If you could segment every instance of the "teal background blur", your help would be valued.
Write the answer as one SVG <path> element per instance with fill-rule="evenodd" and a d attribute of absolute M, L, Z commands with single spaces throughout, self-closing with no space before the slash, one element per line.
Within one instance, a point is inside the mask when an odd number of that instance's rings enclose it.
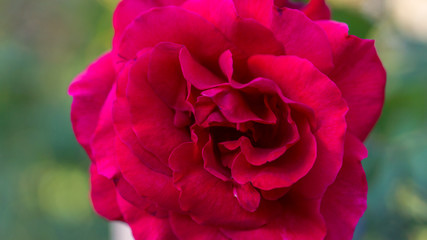
<path fill-rule="evenodd" d="M 108 50 L 112 36 L 111 16 L 117 0 L 0 0 L 0 240 L 53 239 L 69 240 L 74 239 L 108 239 L 109 232 L 108 223 L 93 213 L 88 196 L 88 159 L 75 140 L 69 118 L 71 98 L 67 94 L 67 88 L 72 79 L 99 55 Z M 369 150 L 369 157 L 363 161 L 369 184 L 368 208 L 357 229 L 354 239 L 371 240 L 407 239 L 416 240 L 427 240 L 427 45 L 427 29 L 422 27 L 426 20 L 419 21 L 419 28 L 409 26 L 392 4 L 399 4 L 397 0 L 330 0 L 334 15 L 334 19 L 347 22 L 350 26 L 351 32 L 361 37 L 377 39 L 376 46 L 388 73 L 388 80 L 386 102 L 381 119 L 366 143 Z M 427 0 L 400 1 L 400 4 L 415 3 L 415 9 L 427 15 Z M 414 14 L 409 10 L 403 17 L 412 18 Z"/>

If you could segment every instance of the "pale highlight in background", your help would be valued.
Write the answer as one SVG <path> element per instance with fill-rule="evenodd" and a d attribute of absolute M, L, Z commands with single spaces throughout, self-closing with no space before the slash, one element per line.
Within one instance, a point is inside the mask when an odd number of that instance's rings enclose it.
<path fill-rule="evenodd" d="M 110 223 L 110 230 L 111 240 L 134 240 L 133 236 L 132 235 L 130 227 L 126 224 L 122 222 L 115 221 L 115 222 Z"/>

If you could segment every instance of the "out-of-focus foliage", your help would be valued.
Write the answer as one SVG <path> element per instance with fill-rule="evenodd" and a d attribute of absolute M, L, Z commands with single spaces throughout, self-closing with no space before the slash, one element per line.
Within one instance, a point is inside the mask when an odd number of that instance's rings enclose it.
<path fill-rule="evenodd" d="M 70 124 L 69 115 L 71 99 L 67 94 L 67 87 L 75 75 L 86 67 L 95 57 L 108 49 L 112 35 L 111 17 L 112 8 L 109 2 L 90 0 L 43 0 L 39 1 L 25 0 L 0 0 L 0 186 L 0 239 L 5 240 L 108 239 L 108 224 L 93 213 L 88 196 L 89 189 L 87 172 L 89 160 L 76 142 Z"/>
<path fill-rule="evenodd" d="M 108 227 L 106 222 L 93 213 L 88 196 L 88 159 L 74 139 L 69 118 L 71 98 L 66 93 L 70 81 L 94 59 L 109 48 L 112 35 L 111 19 L 116 0 L 0 0 L 0 117 L 0 239 L 26 240 L 83 239 L 108 239 Z M 369 184 L 368 209 L 357 228 L 355 239 L 368 240 L 410 239 L 415 240 L 427 239 L 427 43 L 420 40 L 412 40 L 396 28 L 394 16 L 387 13 L 387 4 L 395 0 L 331 0 L 335 20 L 348 22 L 352 33 L 361 37 L 377 39 L 376 46 L 388 72 L 387 96 L 383 115 L 367 142 L 370 156 L 363 161 Z M 379 8 L 379 14 L 373 14 L 370 5 Z"/>

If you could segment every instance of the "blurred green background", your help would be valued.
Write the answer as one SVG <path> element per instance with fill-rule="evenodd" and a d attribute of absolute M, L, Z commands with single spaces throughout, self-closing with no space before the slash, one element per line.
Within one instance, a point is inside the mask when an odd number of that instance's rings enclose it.
<path fill-rule="evenodd" d="M 93 213 L 88 196 L 88 159 L 75 140 L 69 119 L 71 98 L 67 94 L 67 87 L 72 79 L 99 55 L 109 49 L 112 36 L 111 16 L 118 0 L 0 0 L 0 227 L 0 240 L 54 239 L 109 239 L 108 223 Z M 382 117 L 366 143 L 371 155 L 363 161 L 369 184 L 368 209 L 357 228 L 355 239 L 370 240 L 406 239 L 417 240 L 427 240 L 427 47 L 426 0 L 330 0 L 335 20 L 348 22 L 352 33 L 361 37 L 377 39 L 376 46 L 388 72 L 388 79 L 386 103 Z"/>

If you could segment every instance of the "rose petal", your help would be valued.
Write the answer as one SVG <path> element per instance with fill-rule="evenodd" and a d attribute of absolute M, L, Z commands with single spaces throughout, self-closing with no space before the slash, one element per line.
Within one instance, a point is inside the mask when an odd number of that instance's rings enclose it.
<path fill-rule="evenodd" d="M 308 122 L 301 120 L 300 128 L 301 139 L 294 146 L 289 149 L 280 157 L 273 162 L 265 164 L 261 166 L 254 166 L 250 164 L 242 154 L 234 160 L 231 170 L 233 178 L 240 184 L 251 182 L 253 186 L 263 190 L 271 190 L 277 188 L 289 187 L 307 174 L 312 167 L 316 159 L 316 142 L 315 137 L 311 134 Z"/>
<path fill-rule="evenodd" d="M 194 143 L 185 143 L 175 149 L 169 160 L 170 165 L 174 170 L 174 183 L 181 193 L 179 200 L 181 209 L 189 212 L 192 218 L 199 224 L 206 224 L 220 226 L 225 226 L 239 228 L 252 228 L 261 226 L 266 223 L 268 219 L 275 213 L 272 209 L 280 207 L 274 203 L 268 203 L 261 204 L 257 211 L 251 213 L 241 208 L 237 200 L 233 195 L 233 186 L 231 182 L 224 182 L 210 174 L 203 169 L 201 154 Z"/>
<path fill-rule="evenodd" d="M 118 203 L 121 210 L 123 214 L 125 222 L 129 224 L 130 227 L 135 240 L 155 239 L 164 240 L 170 240 L 177 239 L 171 228 L 168 218 L 161 218 L 155 217 L 149 214 L 144 210 L 142 210 L 134 206 L 121 197 L 118 193 L 117 195 Z"/>
<path fill-rule="evenodd" d="M 207 20 L 213 24 L 224 33 L 228 32 L 231 24 L 237 16 L 236 10 L 234 4 L 232 0 L 217 0 L 213 1 L 209 0 L 188 0 L 181 6 L 184 8 L 200 15 Z"/>
<path fill-rule="evenodd" d="M 221 54 L 221 55 L 219 59 L 219 64 L 221 69 L 223 73 L 227 78 L 229 82 L 232 80 L 233 70 L 233 63 L 232 54 L 230 50 L 228 50 Z"/>
<path fill-rule="evenodd" d="M 152 1 L 130 0 L 122 0 L 118 5 L 115 10 L 113 16 L 113 24 L 115 32 L 113 40 L 113 48 L 117 47 L 119 43 L 123 33 L 127 26 L 139 15 L 143 12 L 148 10 L 154 7 L 158 7 L 160 5 L 156 1 Z"/>
<path fill-rule="evenodd" d="M 250 68 L 255 75 L 269 78 L 275 81 L 281 89 L 284 95 L 295 101 L 300 102 L 311 107 L 314 111 L 316 118 L 318 127 L 315 133 L 318 151 L 317 155 L 317 159 L 311 171 L 302 179 L 297 183 L 299 191 L 305 195 L 313 197 L 322 195 L 328 186 L 334 181 L 342 164 L 344 141 L 344 136 L 346 129 L 345 115 L 348 109 L 346 104 L 341 95 L 340 91 L 333 82 L 320 72 L 308 61 L 294 56 L 265 56 L 257 55 L 248 60 Z"/>
<path fill-rule="evenodd" d="M 285 153 L 287 149 L 291 147 L 300 140 L 300 136 L 298 132 L 298 128 L 291 115 L 289 106 L 285 105 L 278 114 L 284 114 L 278 118 L 278 122 L 274 125 L 268 125 L 254 124 L 253 131 L 252 133 L 258 146 L 254 147 L 248 138 L 244 137 L 240 138 L 240 144 L 242 152 L 245 156 L 247 161 L 252 165 L 259 166 L 275 160 Z"/>
<path fill-rule="evenodd" d="M 223 235 L 217 228 L 205 225 L 200 225 L 195 222 L 187 215 L 179 214 L 171 211 L 169 219 L 172 229 L 177 237 L 180 239 L 193 240 L 227 240 L 228 238 Z"/>
<path fill-rule="evenodd" d="M 315 20 L 331 19 L 331 14 L 330 10 L 325 1 L 326 0 L 310 0 L 309 2 L 302 10 L 310 19 Z"/>
<path fill-rule="evenodd" d="M 267 27 L 271 26 L 272 16 L 272 12 L 274 4 L 273 5 L 274 0 L 234 0 L 234 2 L 237 12 L 238 13 L 240 17 L 246 18 L 250 18 L 254 19 L 262 24 Z"/>
<path fill-rule="evenodd" d="M 236 197 L 241 207 L 250 212 L 255 212 L 257 209 L 260 203 L 260 193 L 249 183 L 243 185 L 237 184 L 234 186 L 233 191 L 234 196 Z"/>
<path fill-rule="evenodd" d="M 157 156 L 162 162 L 166 164 L 168 160 L 170 152 L 177 146 L 183 142 L 189 141 L 190 137 L 186 129 L 174 127 L 174 114 L 173 110 L 163 103 L 151 88 L 147 81 L 147 74 L 149 54 L 145 54 L 136 60 L 133 66 L 130 70 L 127 91 L 127 95 L 130 105 L 130 109 L 134 131 L 138 137 L 139 141 L 145 149 Z"/>
<path fill-rule="evenodd" d="M 84 72 L 77 76 L 70 86 L 68 92 L 73 98 L 73 102 L 71 106 L 71 119 L 74 132 L 79 143 L 84 147 L 90 157 L 92 155 L 90 147 L 90 143 L 97 125 L 100 112 L 111 89 L 116 76 L 112 62 L 111 53 L 107 53 L 91 64 Z"/>
<path fill-rule="evenodd" d="M 386 75 L 385 71 L 375 49 L 374 41 L 361 39 L 354 36 L 348 35 L 348 27 L 344 24 L 331 21 L 320 21 L 319 24 L 326 32 L 330 40 L 334 56 L 335 68 L 329 75 L 331 79 L 335 82 L 340 89 L 344 98 L 348 104 L 349 110 L 346 118 L 349 130 L 362 141 L 365 139 L 379 118 L 384 102 Z"/>
<path fill-rule="evenodd" d="M 320 239 L 324 239 L 326 232 L 325 224 L 319 210 L 320 204 L 320 200 L 316 199 L 310 200 L 293 196 L 288 196 L 282 200 L 283 209 L 277 209 L 280 216 L 273 220 L 268 222 L 265 226 L 256 229 L 248 230 L 239 230 L 231 228 L 221 228 L 221 231 L 228 237 L 232 239 L 270 239 L 274 240 L 291 239 L 305 240 Z"/>
<path fill-rule="evenodd" d="M 124 34 L 120 46 L 119 54 L 126 59 L 134 59 L 139 51 L 145 48 L 154 46 L 160 42 L 171 42 L 184 45 L 200 62 L 217 65 L 216 62 L 221 53 L 230 48 L 230 45 L 221 32 L 211 23 L 199 15 L 181 8 L 173 7 L 164 7 L 160 8 L 154 8 L 149 11 L 144 13 L 138 17 L 129 25 Z"/>
<path fill-rule="evenodd" d="M 221 163 L 218 154 L 215 154 L 214 149 L 214 144 L 210 136 L 209 140 L 202 150 L 202 155 L 204 163 L 204 168 L 213 175 L 220 179 L 224 181 L 230 180 L 231 174 L 230 169 L 225 168 Z"/>
<path fill-rule="evenodd" d="M 113 181 L 99 174 L 98 174 L 96 166 L 97 165 L 91 164 L 90 169 L 90 176 L 91 188 L 90 195 L 95 211 L 100 215 L 110 220 L 122 220 L 122 215 L 117 203 L 115 186 Z"/>
<path fill-rule="evenodd" d="M 168 209 L 179 210 L 178 201 L 178 192 L 173 185 L 172 178 L 168 176 L 155 172 L 149 169 L 143 164 L 141 160 L 134 156 L 123 142 L 117 141 L 116 144 L 116 148 L 118 152 L 117 159 L 122 174 L 126 181 L 132 185 L 132 186 L 139 195 L 150 199 L 159 204 L 160 206 Z"/>
<path fill-rule="evenodd" d="M 294 55 L 308 60 L 323 72 L 328 72 L 333 66 L 332 50 L 325 32 L 320 27 L 301 12 L 297 10 L 284 8 L 280 11 L 275 13 L 275 14 L 271 28 L 277 39 L 282 43 L 286 50 L 286 55 Z"/>
<path fill-rule="evenodd" d="M 233 23 L 230 34 L 228 32 L 228 37 L 243 54 L 242 57 L 236 52 L 237 57 L 245 58 L 257 54 L 265 54 L 280 55 L 284 54 L 286 48 L 284 48 L 282 43 L 280 39 L 276 39 L 274 33 L 268 28 L 262 25 L 256 21 L 252 19 L 236 19 Z"/>
<path fill-rule="evenodd" d="M 244 92 L 240 91 L 227 87 L 217 88 L 209 90 L 202 92 L 202 95 L 211 97 L 214 102 L 217 106 L 226 119 L 230 122 L 235 123 L 241 123 L 251 121 L 255 121 L 260 123 L 271 124 L 275 123 L 277 120 L 274 114 L 268 106 L 264 100 L 264 96 L 258 93 L 258 96 L 254 95 L 244 94 Z"/>
<path fill-rule="evenodd" d="M 119 193 L 121 197 L 136 207 L 140 208 L 141 209 L 145 209 L 147 206 L 147 201 L 145 197 L 141 197 L 136 191 L 131 184 L 127 182 L 121 175 L 117 177 L 112 180 L 114 181 L 117 193 Z"/>
<path fill-rule="evenodd" d="M 99 174 L 111 179 L 115 175 L 119 174 L 119 169 L 118 165 L 116 161 L 116 151 L 114 147 L 117 136 L 114 130 L 112 115 L 113 102 L 115 98 L 116 89 L 114 85 L 109 94 L 100 113 L 97 127 L 94 133 L 92 141 L 91 146 L 93 157 L 92 157 L 96 164 Z"/>
<path fill-rule="evenodd" d="M 131 151 L 140 159 L 144 159 L 143 164 L 154 171 L 168 175 L 172 176 L 172 173 L 168 166 L 151 153 L 144 149 L 140 143 L 138 138 L 132 128 L 131 116 L 130 112 L 130 108 L 128 100 L 126 96 L 126 90 L 128 82 L 129 76 L 129 71 L 133 64 L 134 63 L 128 63 L 121 72 L 118 78 L 117 83 L 117 90 L 116 94 L 117 96 L 116 100 L 113 106 L 113 117 L 114 125 L 116 132 L 120 138 L 122 142 L 126 144 Z"/>
<path fill-rule="evenodd" d="M 209 70 L 199 63 L 194 59 L 186 48 L 182 48 L 179 54 L 179 60 L 181 65 L 182 73 L 187 81 L 197 88 L 202 90 L 207 89 L 226 82 L 214 74 Z M 176 89 L 170 88 L 174 90 Z"/>
<path fill-rule="evenodd" d="M 279 199 L 285 195 L 291 188 L 289 187 L 285 188 L 278 188 L 270 190 L 261 190 L 262 197 L 267 200 L 271 200 L 274 201 Z"/>
<path fill-rule="evenodd" d="M 150 59 L 147 81 L 158 97 L 167 105 L 171 108 L 181 111 L 190 110 L 191 108 L 186 101 L 187 91 L 187 84 L 182 74 L 179 57 L 180 52 L 183 47 L 182 45 L 167 42 L 163 42 L 156 45 L 153 49 Z"/>
<path fill-rule="evenodd" d="M 328 233 L 326 239 L 331 240 L 352 239 L 353 237 L 354 230 L 360 218 L 366 210 L 367 192 L 367 182 L 364 170 L 361 164 L 361 160 L 367 157 L 367 152 L 365 146 L 358 139 L 350 134 L 347 133 L 345 145 L 344 162 L 335 182 L 328 188 L 322 201 L 321 210 L 322 214 L 325 219 L 328 230 Z"/>

